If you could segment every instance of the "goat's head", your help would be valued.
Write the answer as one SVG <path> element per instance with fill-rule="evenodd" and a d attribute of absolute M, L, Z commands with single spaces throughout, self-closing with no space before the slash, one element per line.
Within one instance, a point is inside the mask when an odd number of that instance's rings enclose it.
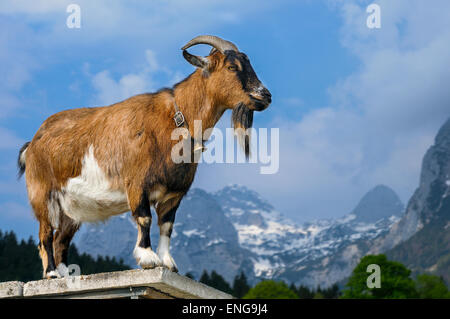
<path fill-rule="evenodd" d="M 221 106 L 233 110 L 232 119 L 235 129 L 246 129 L 252 126 L 253 118 L 253 111 L 261 111 L 267 108 L 271 102 L 271 94 L 258 78 L 246 54 L 239 51 L 237 47 L 231 42 L 227 41 L 215 36 L 205 35 L 194 38 L 182 47 L 184 58 L 193 65 L 199 68 L 203 75 L 207 80 L 207 90 Z M 186 51 L 188 48 L 198 44 L 207 44 L 213 47 L 209 55 L 205 57 L 193 55 Z M 242 130 L 239 130 L 238 136 L 245 149 L 247 157 L 249 153 L 249 143 L 248 136 L 242 136 Z"/>
<path fill-rule="evenodd" d="M 202 70 L 204 76 L 208 78 L 207 85 L 212 94 L 227 108 L 232 109 L 241 104 L 243 104 L 251 110 L 256 111 L 261 111 L 268 107 L 271 102 L 271 93 L 259 80 L 246 54 L 239 51 L 237 47 L 232 43 L 215 36 L 210 36 L 206 35 L 197 37 L 188 42 L 182 49 L 183 55 L 188 62 Z M 207 44 L 213 47 L 208 57 L 204 57 L 193 55 L 185 50 L 196 44 Z"/>

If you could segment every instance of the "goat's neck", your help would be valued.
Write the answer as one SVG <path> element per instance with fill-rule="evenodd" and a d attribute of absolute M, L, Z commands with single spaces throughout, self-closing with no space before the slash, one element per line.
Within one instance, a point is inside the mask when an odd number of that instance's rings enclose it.
<path fill-rule="evenodd" d="M 194 136 L 194 121 L 199 120 L 201 121 L 202 136 L 206 129 L 214 127 L 225 111 L 225 107 L 221 105 L 211 96 L 207 94 L 206 82 L 199 69 L 190 76 L 175 88 L 174 93 L 175 101 L 183 114 L 188 125 L 191 135 Z"/>

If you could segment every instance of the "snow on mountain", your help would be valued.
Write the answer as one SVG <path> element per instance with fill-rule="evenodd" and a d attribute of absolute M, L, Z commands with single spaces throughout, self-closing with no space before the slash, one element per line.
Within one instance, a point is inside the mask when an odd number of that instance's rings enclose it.
<path fill-rule="evenodd" d="M 389 230 L 390 226 L 399 218 L 403 208 L 398 198 L 393 191 L 384 186 L 379 186 L 367 194 L 353 212 L 338 219 L 320 220 L 300 225 L 285 217 L 257 193 L 243 186 L 230 185 L 212 194 L 199 189 L 192 189 L 184 198 L 177 214 L 173 235 L 171 252 L 179 267 L 181 273 L 191 272 L 197 279 L 203 270 L 215 270 L 230 281 L 241 271 L 245 271 L 251 282 L 261 278 L 282 279 L 290 282 L 303 283 L 311 286 L 332 284 L 348 275 L 348 264 L 340 262 L 335 265 L 329 256 L 344 254 L 358 241 L 375 238 Z M 136 237 L 136 228 L 130 214 L 113 217 L 108 223 L 97 225 L 86 225 L 77 240 L 80 251 L 95 255 L 102 254 L 123 258 L 130 266 L 136 266 L 132 254 Z M 336 268 L 333 274 L 322 275 L 317 273 L 317 266 Z M 152 230 L 152 246 L 156 248 L 158 229 L 154 224 Z"/>
<path fill-rule="evenodd" d="M 378 186 L 365 195 L 353 212 L 335 220 L 320 220 L 300 225 L 284 217 L 257 193 L 243 186 L 231 185 L 213 194 L 217 201 L 221 204 L 226 216 L 230 219 L 238 233 L 240 245 L 255 254 L 253 260 L 255 276 L 265 278 L 279 278 L 292 282 L 303 282 L 310 285 L 327 284 L 333 284 L 323 279 L 302 281 L 300 277 L 284 276 L 294 270 L 304 270 L 315 261 L 336 253 L 359 240 L 370 240 L 386 232 L 399 218 L 403 210 L 403 206 L 397 195 L 386 186 Z"/>

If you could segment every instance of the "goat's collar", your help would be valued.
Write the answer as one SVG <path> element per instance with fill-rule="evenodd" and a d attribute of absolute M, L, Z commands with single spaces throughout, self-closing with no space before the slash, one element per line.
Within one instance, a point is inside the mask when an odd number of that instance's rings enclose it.
<path fill-rule="evenodd" d="M 187 123 L 183 114 L 180 110 L 174 99 L 173 102 L 175 110 L 175 114 L 173 118 L 175 122 L 175 125 L 178 127 L 184 126 L 187 127 Z"/>
<path fill-rule="evenodd" d="M 179 108 L 175 100 L 176 99 L 173 99 L 173 103 L 175 111 L 175 114 L 173 118 L 176 126 L 179 127 L 184 126 L 189 132 L 189 127 L 187 122 L 183 114 Z M 203 145 L 203 141 L 200 143 L 195 140 L 194 140 L 191 135 L 191 140 L 194 141 L 194 153 L 199 151 L 203 152 L 207 149 Z"/>

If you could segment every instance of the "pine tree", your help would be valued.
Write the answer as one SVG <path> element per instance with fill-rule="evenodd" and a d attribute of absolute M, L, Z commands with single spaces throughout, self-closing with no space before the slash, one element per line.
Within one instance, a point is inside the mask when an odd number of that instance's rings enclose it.
<path fill-rule="evenodd" d="M 199 282 L 206 284 L 204 285 L 209 285 L 211 284 L 211 280 L 209 275 L 207 271 L 205 270 L 204 270 L 199 280 Z"/>
<path fill-rule="evenodd" d="M 211 286 L 217 289 L 227 293 L 232 294 L 233 292 L 228 282 L 226 282 L 224 278 L 215 271 L 213 270 L 211 273 Z"/>
<path fill-rule="evenodd" d="M 329 299 L 335 299 L 339 298 L 340 294 L 339 287 L 337 284 L 333 284 L 333 285 L 322 291 L 324 298 Z"/>
<path fill-rule="evenodd" d="M 314 295 L 314 292 L 309 289 L 308 287 L 301 285 L 300 285 L 297 290 L 296 289 L 298 295 L 300 299 L 313 299 Z"/>
<path fill-rule="evenodd" d="M 242 273 L 241 271 L 240 275 L 236 275 L 234 279 L 233 286 L 232 291 L 233 289 L 233 295 L 237 298 L 241 298 L 248 292 L 251 287 L 248 284 L 247 279 L 243 271 Z"/>
<path fill-rule="evenodd" d="M 204 283 L 204 284 L 222 291 L 231 294 L 233 293 L 233 291 L 228 283 L 229 282 L 226 282 L 224 278 L 215 271 L 213 270 L 210 276 L 206 270 L 204 270 L 200 278 L 199 282 Z"/>

